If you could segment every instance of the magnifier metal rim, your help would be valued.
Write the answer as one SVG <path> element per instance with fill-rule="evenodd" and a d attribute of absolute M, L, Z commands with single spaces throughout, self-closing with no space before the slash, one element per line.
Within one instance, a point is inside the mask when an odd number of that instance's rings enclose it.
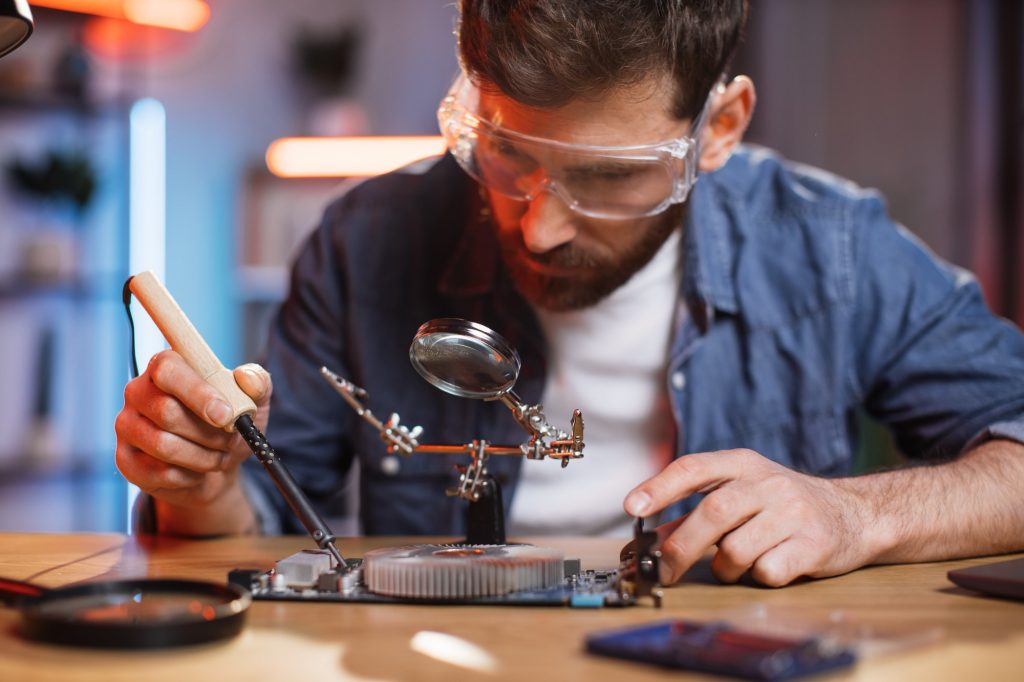
<path fill-rule="evenodd" d="M 460 318 L 438 318 L 422 324 L 417 331 L 409 350 L 410 362 L 416 370 L 426 381 L 445 392 L 459 397 L 489 399 L 497 398 L 511 390 L 518 378 L 521 367 L 521 359 L 515 348 L 499 334 L 485 325 Z M 511 359 L 513 363 L 513 377 L 502 387 L 493 391 L 472 390 L 442 379 L 423 366 L 417 356 L 417 350 L 425 338 L 438 334 L 469 337 L 490 347 L 494 353 Z"/>
<path fill-rule="evenodd" d="M 129 579 L 87 583 L 49 590 L 40 596 L 26 601 L 19 608 L 22 615 L 21 630 L 24 635 L 38 641 L 102 648 L 157 648 L 204 643 L 234 636 L 242 629 L 252 598 L 249 592 L 235 585 L 176 579 Z M 54 602 L 93 595 L 131 594 L 139 591 L 153 593 L 173 593 L 212 597 L 223 600 L 214 606 L 214 613 L 209 619 L 176 617 L 133 622 L 84 621 L 52 613 L 49 608 Z"/>

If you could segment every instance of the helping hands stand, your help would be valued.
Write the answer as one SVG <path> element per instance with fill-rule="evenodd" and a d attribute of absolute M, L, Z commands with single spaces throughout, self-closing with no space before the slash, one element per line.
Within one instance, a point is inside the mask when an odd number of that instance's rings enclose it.
<path fill-rule="evenodd" d="M 401 424 L 399 415 L 393 413 L 385 423 L 380 420 L 361 402 L 369 397 L 367 392 L 323 366 L 321 374 L 336 389 L 355 412 L 377 430 L 390 452 L 408 456 L 414 453 L 463 454 L 470 456 L 470 465 L 456 465 L 460 475 L 458 485 L 445 491 L 447 495 L 469 501 L 467 542 L 471 544 L 505 544 L 504 515 L 500 485 L 487 471 L 486 462 L 490 456 L 521 456 L 530 459 L 559 459 L 563 468 L 572 460 L 583 458 L 584 426 L 581 410 L 575 410 L 570 421 L 570 433 L 557 429 L 548 422 L 541 406 L 525 404 L 512 390 L 521 366 L 518 354 L 501 336 L 483 325 L 455 318 L 444 318 L 424 323 L 417 332 L 410 347 L 410 359 L 415 369 L 432 385 L 452 395 L 489 401 L 497 400 L 507 406 L 515 419 L 529 435 L 529 441 L 517 446 L 497 445 L 482 439 L 459 445 L 426 445 L 418 441 L 424 430 L 418 426 L 411 428 Z"/>

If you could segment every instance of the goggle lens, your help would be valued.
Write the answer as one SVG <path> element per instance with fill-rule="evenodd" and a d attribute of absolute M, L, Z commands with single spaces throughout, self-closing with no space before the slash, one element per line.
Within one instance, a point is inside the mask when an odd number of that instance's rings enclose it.
<path fill-rule="evenodd" d="M 479 133 L 464 144 L 459 145 L 466 155 L 460 159 L 466 169 L 481 183 L 497 192 L 519 200 L 532 200 L 545 190 L 556 193 L 573 208 L 589 214 L 632 217 L 649 214 L 666 206 L 674 190 L 674 177 L 668 164 L 656 158 L 616 158 L 540 148 L 536 145 Z"/>
<path fill-rule="evenodd" d="M 482 120 L 459 103 L 457 96 L 466 83 L 458 81 L 439 109 L 439 122 L 451 153 L 466 172 L 487 188 L 517 200 L 531 201 L 544 192 L 555 194 L 572 210 L 593 217 L 615 219 L 636 218 L 660 213 L 670 205 L 684 200 L 695 178 L 696 144 L 690 137 L 659 144 L 627 148 L 591 147 L 535 138 L 502 129 Z"/>

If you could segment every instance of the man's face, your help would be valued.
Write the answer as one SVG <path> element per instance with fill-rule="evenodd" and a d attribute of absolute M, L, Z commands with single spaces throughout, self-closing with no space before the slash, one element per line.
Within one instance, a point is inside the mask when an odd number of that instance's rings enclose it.
<path fill-rule="evenodd" d="M 518 201 L 488 189 L 487 194 L 497 228 L 503 259 L 518 290 L 535 305 L 554 311 L 582 308 L 596 303 L 623 284 L 650 260 L 674 229 L 680 225 L 684 204 L 673 205 L 660 215 L 628 220 L 608 220 L 583 216 L 571 211 L 559 197 L 545 191 L 532 201 Z M 633 86 L 618 88 L 596 100 L 578 100 L 555 110 L 541 110 L 528 107 L 499 94 L 481 93 L 481 109 L 489 121 L 519 133 L 564 142 L 594 145 L 620 146 L 655 143 L 686 135 L 690 121 L 677 119 L 670 114 L 669 87 L 652 81 Z M 601 172 L 601 168 L 588 168 L 588 172 Z"/>

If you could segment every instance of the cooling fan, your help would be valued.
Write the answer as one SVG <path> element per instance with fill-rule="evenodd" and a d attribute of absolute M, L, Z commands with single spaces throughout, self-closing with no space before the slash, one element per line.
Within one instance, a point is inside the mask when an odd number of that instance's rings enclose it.
<path fill-rule="evenodd" d="M 555 550 L 527 545 L 437 545 L 428 544 L 373 550 L 365 554 L 362 561 L 363 579 L 367 589 L 376 594 L 419 599 L 465 599 L 500 596 L 515 592 L 556 588 L 564 577 L 563 554 Z"/>

